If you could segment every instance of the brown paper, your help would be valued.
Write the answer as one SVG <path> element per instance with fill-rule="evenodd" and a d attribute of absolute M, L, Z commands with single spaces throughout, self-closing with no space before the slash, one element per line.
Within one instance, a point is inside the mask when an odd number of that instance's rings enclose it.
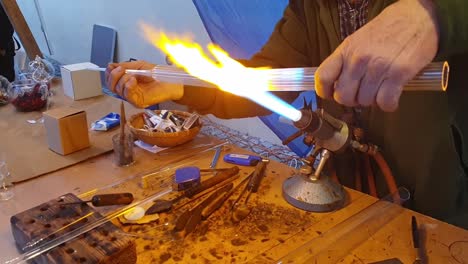
<path fill-rule="evenodd" d="M 70 154 L 65 156 L 60 155 L 49 149 L 47 141 L 46 132 L 44 124 L 31 124 L 27 123 L 27 119 L 36 119 L 41 117 L 42 112 L 17 112 L 13 106 L 10 104 L 0 108 L 0 154 L 3 153 L 9 166 L 13 181 L 18 182 L 69 166 L 112 150 L 111 136 L 119 132 L 117 128 L 107 132 L 97 131 L 89 131 L 90 147 Z M 51 97 L 52 102 L 50 110 L 68 106 L 76 108 L 83 109 L 87 114 L 87 128 L 89 129 L 91 123 L 101 118 L 111 112 L 119 113 L 120 104 L 120 100 L 106 95 L 91 98 L 78 101 L 74 101 L 64 95 L 60 84 L 53 86 L 54 95 Z M 141 109 L 137 109 L 127 103 L 126 108 L 129 115 L 141 112 Z M 112 162 L 109 162 L 109 167 L 113 166 Z"/>

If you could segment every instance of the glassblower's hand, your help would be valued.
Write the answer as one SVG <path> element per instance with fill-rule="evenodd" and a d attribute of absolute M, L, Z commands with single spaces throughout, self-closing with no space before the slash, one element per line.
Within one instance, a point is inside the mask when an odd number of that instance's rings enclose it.
<path fill-rule="evenodd" d="M 385 111 L 395 111 L 398 107 L 399 99 L 404 85 L 410 80 L 429 63 L 434 59 L 438 48 L 438 30 L 436 21 L 435 6 L 432 0 L 401 0 L 388 7 L 378 16 L 349 37 L 321 64 L 316 73 L 316 91 L 319 96 L 326 99 L 333 99 L 339 103 L 348 106 L 369 106 L 375 104 Z"/>
<path fill-rule="evenodd" d="M 129 102 L 138 107 L 144 108 L 155 104 L 170 100 L 179 100 L 183 95 L 184 88 L 182 84 L 163 83 L 156 80 L 151 77 L 138 75 L 128 74 L 124 73 L 126 69 L 151 70 L 156 66 L 145 61 L 134 61 L 130 62 L 114 63 L 109 64 L 106 70 L 106 82 L 110 90 L 125 98 Z"/>

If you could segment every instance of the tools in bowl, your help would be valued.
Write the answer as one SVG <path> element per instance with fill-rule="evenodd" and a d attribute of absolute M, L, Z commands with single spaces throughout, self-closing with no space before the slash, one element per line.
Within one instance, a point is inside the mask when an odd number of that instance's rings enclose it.
<path fill-rule="evenodd" d="M 131 116 L 127 123 L 134 137 L 148 144 L 160 147 L 174 147 L 185 143 L 193 139 L 200 131 L 202 124 L 198 115 L 182 111 L 173 110 L 169 111 L 165 110 L 155 110 L 157 111 L 145 110 L 147 111 Z"/>

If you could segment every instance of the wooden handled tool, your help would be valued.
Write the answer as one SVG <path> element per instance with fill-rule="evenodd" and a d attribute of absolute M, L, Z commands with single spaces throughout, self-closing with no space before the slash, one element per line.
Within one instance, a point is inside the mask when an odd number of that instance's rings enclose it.
<path fill-rule="evenodd" d="M 266 165 L 268 162 L 267 160 L 263 160 L 257 165 L 252 175 L 252 176 L 247 185 L 247 189 L 251 192 L 255 193 L 257 192 L 260 185 L 261 181 L 265 174 Z"/>
<path fill-rule="evenodd" d="M 173 209 L 173 205 L 181 200 L 181 199 L 187 197 L 192 199 L 189 202 L 177 207 L 176 209 L 180 208 L 209 193 L 220 186 L 225 184 L 225 181 L 229 181 L 234 180 L 234 176 L 238 174 L 239 170 L 240 169 L 236 166 L 224 169 L 215 169 L 199 170 L 202 171 L 219 171 L 217 175 L 203 182 L 199 185 L 192 187 L 188 189 L 181 195 L 171 200 L 160 200 L 154 201 L 154 204 L 147 210 L 145 214 L 148 215 L 165 212 L 169 211 Z"/>
<path fill-rule="evenodd" d="M 231 168 L 230 169 L 221 171 L 214 176 L 207 180 L 203 182 L 199 185 L 189 189 L 184 192 L 185 196 L 190 198 L 197 194 L 214 186 L 219 183 L 224 181 L 235 175 L 237 175 L 239 171 L 239 167 L 235 166 Z"/>
<path fill-rule="evenodd" d="M 254 171 L 251 175 L 249 181 L 237 199 L 236 199 L 231 208 L 231 220 L 237 223 L 244 219 L 251 211 L 251 207 L 247 205 L 251 194 L 257 192 L 262 179 L 263 179 L 265 172 L 266 166 L 269 161 L 267 160 L 263 160 L 259 163 L 258 163 Z M 246 192 L 248 192 L 247 196 L 244 199 L 243 197 Z M 242 198 L 244 200 L 238 205 Z"/>
<path fill-rule="evenodd" d="M 242 186 L 251 178 L 251 174 L 244 179 L 234 188 L 220 196 L 213 201 L 207 206 L 205 208 L 202 212 L 202 217 L 203 219 L 207 219 L 212 213 L 221 207 L 226 200 Z"/>
<path fill-rule="evenodd" d="M 193 231 L 196 227 L 202 220 L 202 213 L 207 206 L 209 205 L 219 197 L 233 189 L 233 182 L 218 189 L 210 195 L 210 196 L 199 203 L 193 208 L 189 210 L 184 211 L 177 219 L 175 224 L 174 231 L 178 232 L 179 231 L 183 231 L 183 236 L 185 236 Z"/>
<path fill-rule="evenodd" d="M 127 205 L 133 202 L 134 198 L 132 194 L 130 193 L 117 193 L 113 194 L 108 194 L 94 195 L 90 200 L 77 202 L 59 204 L 62 205 L 83 204 L 90 203 L 90 201 L 92 205 L 96 207 L 104 206 L 119 205 Z"/>

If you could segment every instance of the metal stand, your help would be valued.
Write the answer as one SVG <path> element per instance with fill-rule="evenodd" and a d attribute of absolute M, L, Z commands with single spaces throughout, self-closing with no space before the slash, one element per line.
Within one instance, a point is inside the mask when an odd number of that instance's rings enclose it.
<path fill-rule="evenodd" d="M 296 207 L 307 211 L 320 212 L 326 212 L 335 210 L 343 207 L 346 197 L 346 193 L 343 187 L 338 183 L 332 180 L 329 176 L 323 175 L 322 170 L 326 162 L 330 156 L 329 150 L 323 149 L 320 162 L 315 171 L 314 172 L 311 165 L 306 165 L 301 169 L 301 173 L 285 180 L 283 184 L 283 196 L 287 202 Z"/>

